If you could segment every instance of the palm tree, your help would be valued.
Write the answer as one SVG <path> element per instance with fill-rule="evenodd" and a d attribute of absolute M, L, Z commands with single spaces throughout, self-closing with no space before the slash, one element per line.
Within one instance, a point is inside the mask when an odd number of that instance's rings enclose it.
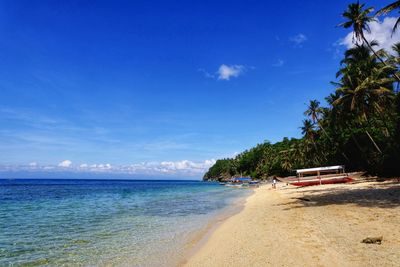
<path fill-rule="evenodd" d="M 374 67 L 378 65 L 376 61 L 377 57 L 375 55 L 371 57 L 369 47 L 364 44 L 356 44 L 355 46 L 349 49 L 345 53 L 345 57 L 340 63 L 345 66 L 349 66 L 356 67 L 358 72 L 357 75 L 364 77 L 368 76 L 371 71 Z M 370 44 L 371 47 L 377 46 L 379 44 L 375 41 L 372 41 Z M 341 77 L 343 68 L 337 72 L 336 77 Z M 376 52 L 379 53 L 383 53 L 383 49 Z"/>
<path fill-rule="evenodd" d="M 329 96 L 328 95 L 325 99 L 330 106 L 332 106 L 334 101 L 338 99 L 340 97 L 337 93 L 337 92 L 333 93 L 330 93 Z M 330 82 L 334 85 L 336 85 L 338 84 L 334 82 Z"/>
<path fill-rule="evenodd" d="M 303 135 L 306 139 L 311 140 L 313 141 L 314 139 L 315 131 L 314 125 L 311 120 L 307 119 L 303 120 L 303 125 L 304 126 L 300 127 Z"/>
<path fill-rule="evenodd" d="M 314 123 L 319 121 L 319 117 L 322 112 L 322 108 L 319 106 L 320 102 L 316 100 L 310 100 L 308 108 L 304 113 L 304 115 L 309 116 Z"/>
<path fill-rule="evenodd" d="M 303 166 L 305 161 L 305 156 L 304 151 L 302 146 L 302 142 L 294 142 L 296 143 L 292 144 L 290 148 L 292 153 L 293 159 L 296 165 L 301 166 Z"/>
<path fill-rule="evenodd" d="M 398 70 L 400 67 L 400 42 L 399 42 L 392 45 L 392 49 L 394 52 L 394 54 L 390 56 L 389 60 L 392 65 Z"/>
<path fill-rule="evenodd" d="M 360 125 L 367 123 L 368 125 L 368 119 L 372 113 L 380 114 L 384 111 L 383 107 L 387 106 L 393 97 L 393 91 L 387 86 L 393 83 L 392 79 L 383 74 L 388 71 L 386 66 L 384 66 L 379 69 L 375 69 L 375 72 L 370 76 L 363 79 L 359 77 L 351 77 L 351 69 L 348 65 L 348 69 L 345 70 L 349 72 L 342 78 L 341 87 L 337 88 L 337 92 L 340 94 L 340 98 L 336 99 L 333 103 L 334 106 L 341 106 L 345 109 L 354 113 Z M 377 150 L 382 154 L 381 150 L 368 131 L 369 130 L 365 130 L 367 135 Z"/>
<path fill-rule="evenodd" d="M 331 143 L 332 144 L 334 144 L 334 142 L 322 125 L 321 120 L 320 122 L 321 114 L 322 114 L 326 113 L 326 109 L 323 108 L 319 106 L 320 102 L 316 100 L 310 100 L 308 108 L 304 113 L 304 115 L 309 116 L 313 122 L 313 123 L 317 123 L 320 128 Z M 346 160 L 349 160 L 347 156 L 343 151 L 342 153 L 341 153 Z M 326 154 L 324 154 L 325 159 L 327 159 Z M 331 98 L 335 95 L 331 94 Z M 333 102 L 335 100 L 332 100 L 332 104 Z"/>
<path fill-rule="evenodd" d="M 365 4 L 360 4 L 359 1 L 356 3 L 349 4 L 347 10 L 341 15 L 345 18 L 349 20 L 338 25 L 347 29 L 348 28 L 353 27 L 353 41 L 359 42 L 360 41 L 364 42 L 368 45 L 368 42 L 365 37 L 364 31 L 371 32 L 368 24 L 377 20 L 372 16 L 368 16 L 373 10 L 372 6 L 363 10 Z"/>
<path fill-rule="evenodd" d="M 293 160 L 292 158 L 289 150 L 283 150 L 285 151 L 281 151 L 282 158 L 282 162 L 281 165 L 282 169 L 286 171 L 290 171 L 292 169 L 293 165 Z"/>
<path fill-rule="evenodd" d="M 300 128 L 304 137 L 304 147 L 306 151 L 304 152 L 312 153 L 309 155 L 313 157 L 310 158 L 314 158 L 314 163 L 319 163 L 319 160 L 312 156 L 316 156 L 318 151 L 317 145 L 315 141 L 316 135 L 315 127 L 314 123 L 310 120 L 309 119 L 305 119 L 304 121 L 303 119 L 303 126 L 301 127 Z M 323 152 L 322 155 L 323 155 L 325 160 L 327 159 L 325 154 Z M 308 145 L 312 145 L 311 147 Z"/>
<path fill-rule="evenodd" d="M 320 128 L 328 138 L 330 138 L 329 137 L 320 122 L 320 117 L 323 112 L 324 111 L 322 107 L 319 106 L 320 102 L 316 100 L 310 100 L 308 108 L 304 113 L 304 115 L 310 117 L 312 122 L 315 124 L 316 122 Z"/>
<path fill-rule="evenodd" d="M 383 117 L 385 108 L 391 106 L 393 95 L 393 84 L 394 80 L 391 77 L 395 71 L 393 64 L 389 65 L 377 62 L 377 56 L 368 54 L 368 48 L 365 43 L 364 45 L 357 45 L 345 52 L 345 57 L 340 63 L 345 66 L 337 72 L 337 77 L 340 77 L 340 81 L 334 84 L 337 86 L 336 93 L 330 100 L 333 107 L 334 115 L 341 117 L 341 121 L 355 122 L 358 128 L 370 124 L 370 118 L 376 117 L 380 117 L 382 122 L 385 126 L 384 130 L 388 133 L 388 128 L 386 125 L 386 121 Z M 366 134 L 378 151 L 381 152 L 381 150 L 365 127 L 363 127 Z M 372 46 L 376 45 L 372 42 Z"/>
<path fill-rule="evenodd" d="M 377 11 L 376 15 L 378 16 L 389 13 L 396 9 L 400 9 L 400 1 L 396 1 L 388 5 Z M 393 27 L 392 32 L 392 36 L 395 31 L 396 31 L 398 26 L 400 22 L 400 17 L 399 17 L 396 22 L 394 26 Z M 400 10 L 399 11 L 400 13 Z"/>
<path fill-rule="evenodd" d="M 305 115 L 311 118 L 311 119 L 314 124 L 317 123 L 320 128 L 329 139 L 331 139 L 330 138 L 325 130 L 322 125 L 320 121 L 321 114 L 323 114 L 324 110 L 325 109 L 319 106 L 320 102 L 316 100 L 310 100 L 308 108 L 304 113 L 304 115 Z"/>
<path fill-rule="evenodd" d="M 338 25 L 347 29 L 348 28 L 353 27 L 353 41 L 356 45 L 360 42 L 365 44 L 369 49 L 376 57 L 380 61 L 384 64 L 388 65 L 382 58 L 373 48 L 366 38 L 364 32 L 365 31 L 369 33 L 371 32 L 370 28 L 368 24 L 376 20 L 377 19 L 373 16 L 368 15 L 373 11 L 373 8 L 371 7 L 364 9 L 365 4 L 360 4 L 358 0 L 356 3 L 349 4 L 347 10 L 341 15 L 348 20 Z M 394 73 L 395 78 L 400 82 L 400 78 Z"/>

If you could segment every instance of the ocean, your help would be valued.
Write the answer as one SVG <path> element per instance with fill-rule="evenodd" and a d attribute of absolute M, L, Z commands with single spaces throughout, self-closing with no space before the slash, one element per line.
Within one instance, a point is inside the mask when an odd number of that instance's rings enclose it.
<path fill-rule="evenodd" d="M 0 266 L 174 266 L 183 260 L 191 244 L 206 227 L 222 214 L 231 212 L 240 200 L 251 194 L 251 190 L 227 188 L 214 183 L 195 181 L 98 180 L 60 179 L 16 179 L 14 180 L 0 180 Z"/>

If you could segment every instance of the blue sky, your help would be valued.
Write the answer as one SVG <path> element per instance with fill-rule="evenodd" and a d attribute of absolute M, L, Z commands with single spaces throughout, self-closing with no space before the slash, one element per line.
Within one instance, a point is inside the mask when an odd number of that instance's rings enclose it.
<path fill-rule="evenodd" d="M 350 32 L 334 27 L 342 21 L 340 15 L 349 1 L 289 1 L 285 2 L 249 1 L 67 1 L 0 1 L 0 164 L 5 177 L 12 171 L 40 171 L 53 170 L 70 171 L 121 171 L 125 168 L 134 173 L 168 173 L 199 176 L 218 158 L 231 156 L 266 140 L 276 142 L 285 137 L 300 137 L 299 128 L 307 102 L 311 99 L 323 100 L 333 89 L 329 82 L 333 80 L 345 45 L 344 39 Z M 381 6 L 380 1 L 369 1 L 368 5 Z"/>

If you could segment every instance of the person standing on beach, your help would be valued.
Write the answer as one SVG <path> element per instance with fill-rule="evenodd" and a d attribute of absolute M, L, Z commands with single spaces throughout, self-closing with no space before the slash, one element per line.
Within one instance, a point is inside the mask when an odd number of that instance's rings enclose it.
<path fill-rule="evenodd" d="M 276 185 L 277 179 L 276 181 L 276 176 L 274 176 L 272 180 L 272 188 L 276 189 Z"/>

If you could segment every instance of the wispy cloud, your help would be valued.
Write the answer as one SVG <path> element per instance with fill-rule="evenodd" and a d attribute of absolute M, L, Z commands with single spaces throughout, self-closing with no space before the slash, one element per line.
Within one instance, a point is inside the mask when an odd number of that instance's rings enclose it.
<path fill-rule="evenodd" d="M 34 172 L 49 172 L 47 173 L 62 172 L 89 173 L 129 174 L 160 175 L 173 175 L 177 176 L 182 175 L 197 176 L 206 172 L 216 161 L 214 159 L 211 159 L 198 162 L 188 160 L 174 161 L 150 162 L 143 162 L 134 164 L 122 165 L 114 165 L 107 163 L 91 164 L 83 163 L 74 165 L 70 160 L 65 160 L 56 165 L 41 165 L 35 162 L 30 163 L 27 165 L 0 165 L 0 172 L 17 172 L 21 171 Z"/>
<path fill-rule="evenodd" d="M 205 78 L 209 78 L 214 79 L 215 77 L 215 75 L 211 73 L 210 73 L 204 69 L 203 68 L 199 68 L 198 71 L 202 73 L 203 73 L 203 74 Z"/>
<path fill-rule="evenodd" d="M 34 168 L 38 166 L 39 165 L 35 162 L 31 162 L 30 164 L 29 162 L 29 166 Z"/>
<path fill-rule="evenodd" d="M 365 32 L 365 36 L 368 41 L 374 40 L 378 42 L 379 46 L 377 47 L 382 48 L 391 53 L 393 52 L 391 46 L 396 43 L 400 41 L 400 31 L 395 32 L 392 37 L 392 29 L 397 19 L 393 17 L 386 17 L 381 21 L 377 21 L 369 23 L 371 33 Z M 349 32 L 343 39 L 339 40 L 339 44 L 348 48 L 354 47 L 355 45 L 353 41 L 353 32 Z"/>
<path fill-rule="evenodd" d="M 282 67 L 284 65 L 285 61 L 281 59 L 278 59 L 277 62 L 276 62 L 273 64 L 271 65 L 274 67 Z"/>
<path fill-rule="evenodd" d="M 55 159 L 59 162 L 67 158 L 74 162 L 97 161 L 119 158 L 128 158 L 137 161 L 160 158 L 177 153 L 185 157 L 182 153 L 192 151 L 198 147 L 194 138 L 190 137 L 185 137 L 181 134 L 186 132 L 186 122 L 182 119 L 183 115 L 167 112 L 157 116 L 149 116 L 143 117 L 130 115 L 129 124 L 126 123 L 126 115 L 118 116 L 116 111 L 109 112 L 115 119 L 109 118 L 97 121 L 95 117 L 86 117 L 82 115 L 79 122 L 39 111 L 21 108 L 8 108 L 0 106 L 0 122 L 3 126 L 0 130 L 0 151 L 5 151 L 9 153 L 0 153 L 0 163 L 18 163 L 35 161 L 40 162 L 51 162 Z M 179 133 L 167 133 L 162 130 L 167 128 L 182 129 Z M 98 117 L 103 118 L 107 112 L 100 111 Z M 121 121 L 121 116 L 125 117 Z"/>
<path fill-rule="evenodd" d="M 296 35 L 289 38 L 290 41 L 295 43 L 295 45 L 300 46 L 309 39 L 302 33 L 300 33 Z"/>
<path fill-rule="evenodd" d="M 336 41 L 335 41 L 331 46 L 326 49 L 327 52 L 332 53 L 333 53 L 333 59 L 335 59 L 335 60 L 339 58 L 343 51 L 343 45 L 342 43 L 343 39 L 341 39 Z"/>
<path fill-rule="evenodd" d="M 69 160 L 65 160 L 61 162 L 58 164 L 58 167 L 65 168 L 69 168 L 72 164 L 73 163 Z"/>

